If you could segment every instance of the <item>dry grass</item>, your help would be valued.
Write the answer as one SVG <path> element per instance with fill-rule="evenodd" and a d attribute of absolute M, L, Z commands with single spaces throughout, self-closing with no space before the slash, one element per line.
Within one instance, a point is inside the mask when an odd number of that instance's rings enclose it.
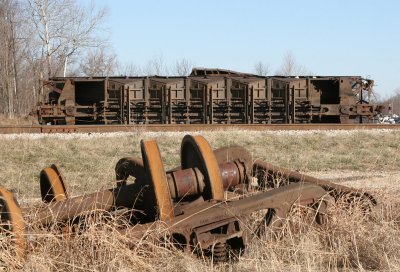
<path fill-rule="evenodd" d="M 313 214 L 306 216 L 296 208 L 279 231 L 273 233 L 267 230 L 261 237 L 251 240 L 245 252 L 238 261 L 227 265 L 216 266 L 206 258 L 194 258 L 170 247 L 163 246 L 163 241 L 157 240 L 155 236 L 150 239 L 133 240 L 116 230 L 122 220 L 106 213 L 91 220 L 82 234 L 70 239 L 61 239 L 58 234 L 41 231 L 34 237 L 34 245 L 24 263 L 18 263 L 3 249 L 0 254 L 5 269 L 28 271 L 167 271 L 211 271 L 297 271 L 400 270 L 400 235 L 399 226 L 400 202 L 397 197 L 400 176 L 399 163 L 400 132 L 392 131 L 317 132 L 273 132 L 216 131 L 202 133 L 215 148 L 229 144 L 240 144 L 251 150 L 255 157 L 261 157 L 280 165 L 370 190 L 378 197 L 380 204 L 372 214 L 366 215 L 356 207 L 349 210 L 343 208 L 341 203 L 331 206 L 328 211 L 328 223 L 322 226 L 313 223 Z M 138 132 L 127 135 L 79 136 L 22 137 L 0 136 L 0 183 L 15 191 L 22 206 L 38 201 L 39 193 L 38 176 L 41 169 L 51 163 L 55 163 L 64 169 L 69 191 L 73 195 L 102 188 L 114 186 L 114 166 L 118 159 L 125 156 L 140 156 L 139 140 L 143 138 L 157 138 L 167 169 L 179 165 L 179 146 L 184 133 L 154 133 Z M 2 245 L 8 244 L 2 240 Z"/>
<path fill-rule="evenodd" d="M 0 115 L 0 126 L 7 125 L 5 126 L 20 125 L 27 125 L 38 124 L 38 121 L 32 116 L 16 116 L 12 118 L 9 118 L 8 116 L 1 114 Z"/>

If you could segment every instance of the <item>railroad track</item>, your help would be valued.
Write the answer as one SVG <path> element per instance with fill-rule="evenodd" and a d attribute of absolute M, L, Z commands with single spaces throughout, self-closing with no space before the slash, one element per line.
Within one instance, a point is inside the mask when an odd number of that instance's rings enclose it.
<path fill-rule="evenodd" d="M 37 134 L 44 133 L 96 133 L 119 132 L 152 131 L 200 131 L 223 130 L 230 130 L 234 129 L 255 131 L 270 130 L 348 130 L 363 129 L 367 130 L 376 129 L 400 129 L 400 125 L 376 124 L 272 124 L 217 124 L 152 124 L 148 125 L 56 125 L 33 125 L 11 126 L 0 126 L 0 134 L 10 134 L 33 133 Z"/>

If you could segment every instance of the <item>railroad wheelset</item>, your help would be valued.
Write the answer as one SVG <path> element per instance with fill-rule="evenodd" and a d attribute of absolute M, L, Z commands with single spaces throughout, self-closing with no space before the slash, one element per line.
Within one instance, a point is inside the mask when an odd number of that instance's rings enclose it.
<path fill-rule="evenodd" d="M 141 141 L 140 145 L 142 158 L 127 157 L 119 160 L 115 168 L 117 184 L 114 188 L 74 197 L 69 196 L 63 176 L 58 168 L 53 165 L 42 170 L 40 176 L 40 185 L 42 200 L 45 204 L 34 210 L 35 217 L 33 222 L 39 226 L 45 226 L 57 223 L 72 224 L 80 220 L 87 213 L 102 210 L 114 212 L 122 208 L 130 210 L 137 216 L 133 223 L 141 226 L 132 228 L 124 226 L 121 232 L 138 238 L 154 227 L 154 222 L 158 220 L 163 221 L 169 232 L 168 236 L 173 240 L 179 240 L 180 247 L 190 252 L 200 251 L 215 254 L 217 260 L 223 260 L 227 253 L 228 248 L 245 248 L 245 235 L 259 235 L 259 229 L 251 230 L 249 234 L 247 227 L 243 225 L 243 218 L 254 212 L 267 211 L 263 223 L 272 227 L 278 225 L 294 205 L 298 204 L 312 208 L 319 216 L 327 208 L 326 195 L 332 191 L 343 192 L 354 192 L 352 188 L 340 186 L 316 179 L 301 180 L 288 173 L 289 184 L 279 188 L 270 188 L 266 191 L 260 186 L 254 186 L 253 181 L 259 177 L 257 184 L 268 184 L 267 180 L 259 175 L 260 171 L 273 172 L 268 165 L 258 161 L 253 162 L 251 154 L 241 146 L 231 146 L 213 150 L 204 137 L 187 135 L 183 138 L 180 151 L 181 157 L 181 165 L 169 171 L 165 171 L 159 147 L 154 140 Z M 20 208 L 10 192 L 1 187 L 0 194 L 3 232 L 11 238 L 17 256 L 25 255 L 26 244 L 25 223 L 22 214 L 29 214 L 33 208 Z M 128 182 L 128 176 L 134 176 L 134 182 Z M 71 228 L 64 228 L 64 232 L 71 231 Z"/>

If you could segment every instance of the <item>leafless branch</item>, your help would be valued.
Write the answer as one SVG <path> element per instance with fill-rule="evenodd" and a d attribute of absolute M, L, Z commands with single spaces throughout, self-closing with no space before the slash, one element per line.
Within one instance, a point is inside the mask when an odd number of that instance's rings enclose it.
<path fill-rule="evenodd" d="M 260 61 L 254 65 L 254 70 L 257 75 L 262 76 L 266 76 L 268 75 L 270 71 L 270 67 L 268 63 L 264 63 Z"/>
<path fill-rule="evenodd" d="M 276 75 L 289 76 L 310 75 L 313 73 L 310 71 L 305 67 L 298 64 L 297 63 L 294 56 L 289 50 L 285 55 L 281 66 L 276 73 L 278 74 Z"/>
<path fill-rule="evenodd" d="M 173 71 L 174 69 L 174 74 L 178 76 L 188 76 L 190 73 L 193 67 L 193 62 L 185 58 L 182 59 L 176 62 Z"/>

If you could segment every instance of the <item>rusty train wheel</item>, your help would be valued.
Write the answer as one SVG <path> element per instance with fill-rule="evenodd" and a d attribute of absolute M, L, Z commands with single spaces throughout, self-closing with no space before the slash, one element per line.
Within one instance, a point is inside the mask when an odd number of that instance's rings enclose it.
<path fill-rule="evenodd" d="M 26 248 L 25 229 L 25 224 L 23 218 L 21 209 L 10 191 L 1 186 L 0 187 L 0 221 L 1 225 L 0 228 L 0 232 L 3 232 L 7 235 L 12 235 L 12 240 L 13 246 L 15 246 L 14 250 L 17 257 L 24 257 Z"/>
<path fill-rule="evenodd" d="M 56 165 L 52 165 L 42 170 L 40 174 L 40 186 L 41 194 L 43 202 L 48 203 L 55 201 L 57 202 L 68 198 L 64 182 L 64 178 L 58 169 Z"/>
<path fill-rule="evenodd" d="M 170 219 L 174 217 L 174 213 L 172 200 L 170 194 L 169 188 L 166 175 L 160 153 L 157 143 L 153 140 L 145 141 L 141 140 L 141 149 L 143 160 L 144 167 L 145 167 L 148 180 L 150 186 L 148 191 L 149 197 L 145 196 L 145 201 L 150 201 L 146 204 L 152 206 L 156 205 L 156 209 L 150 211 L 150 215 L 156 215 L 157 211 L 160 219 L 164 221 Z"/>
<path fill-rule="evenodd" d="M 210 145 L 204 137 L 200 136 L 195 136 L 187 135 L 182 139 L 181 150 L 181 163 L 182 169 L 197 167 L 203 174 L 205 178 L 205 189 L 203 195 L 205 199 L 224 200 L 224 190 L 223 183 L 217 160 Z"/>

